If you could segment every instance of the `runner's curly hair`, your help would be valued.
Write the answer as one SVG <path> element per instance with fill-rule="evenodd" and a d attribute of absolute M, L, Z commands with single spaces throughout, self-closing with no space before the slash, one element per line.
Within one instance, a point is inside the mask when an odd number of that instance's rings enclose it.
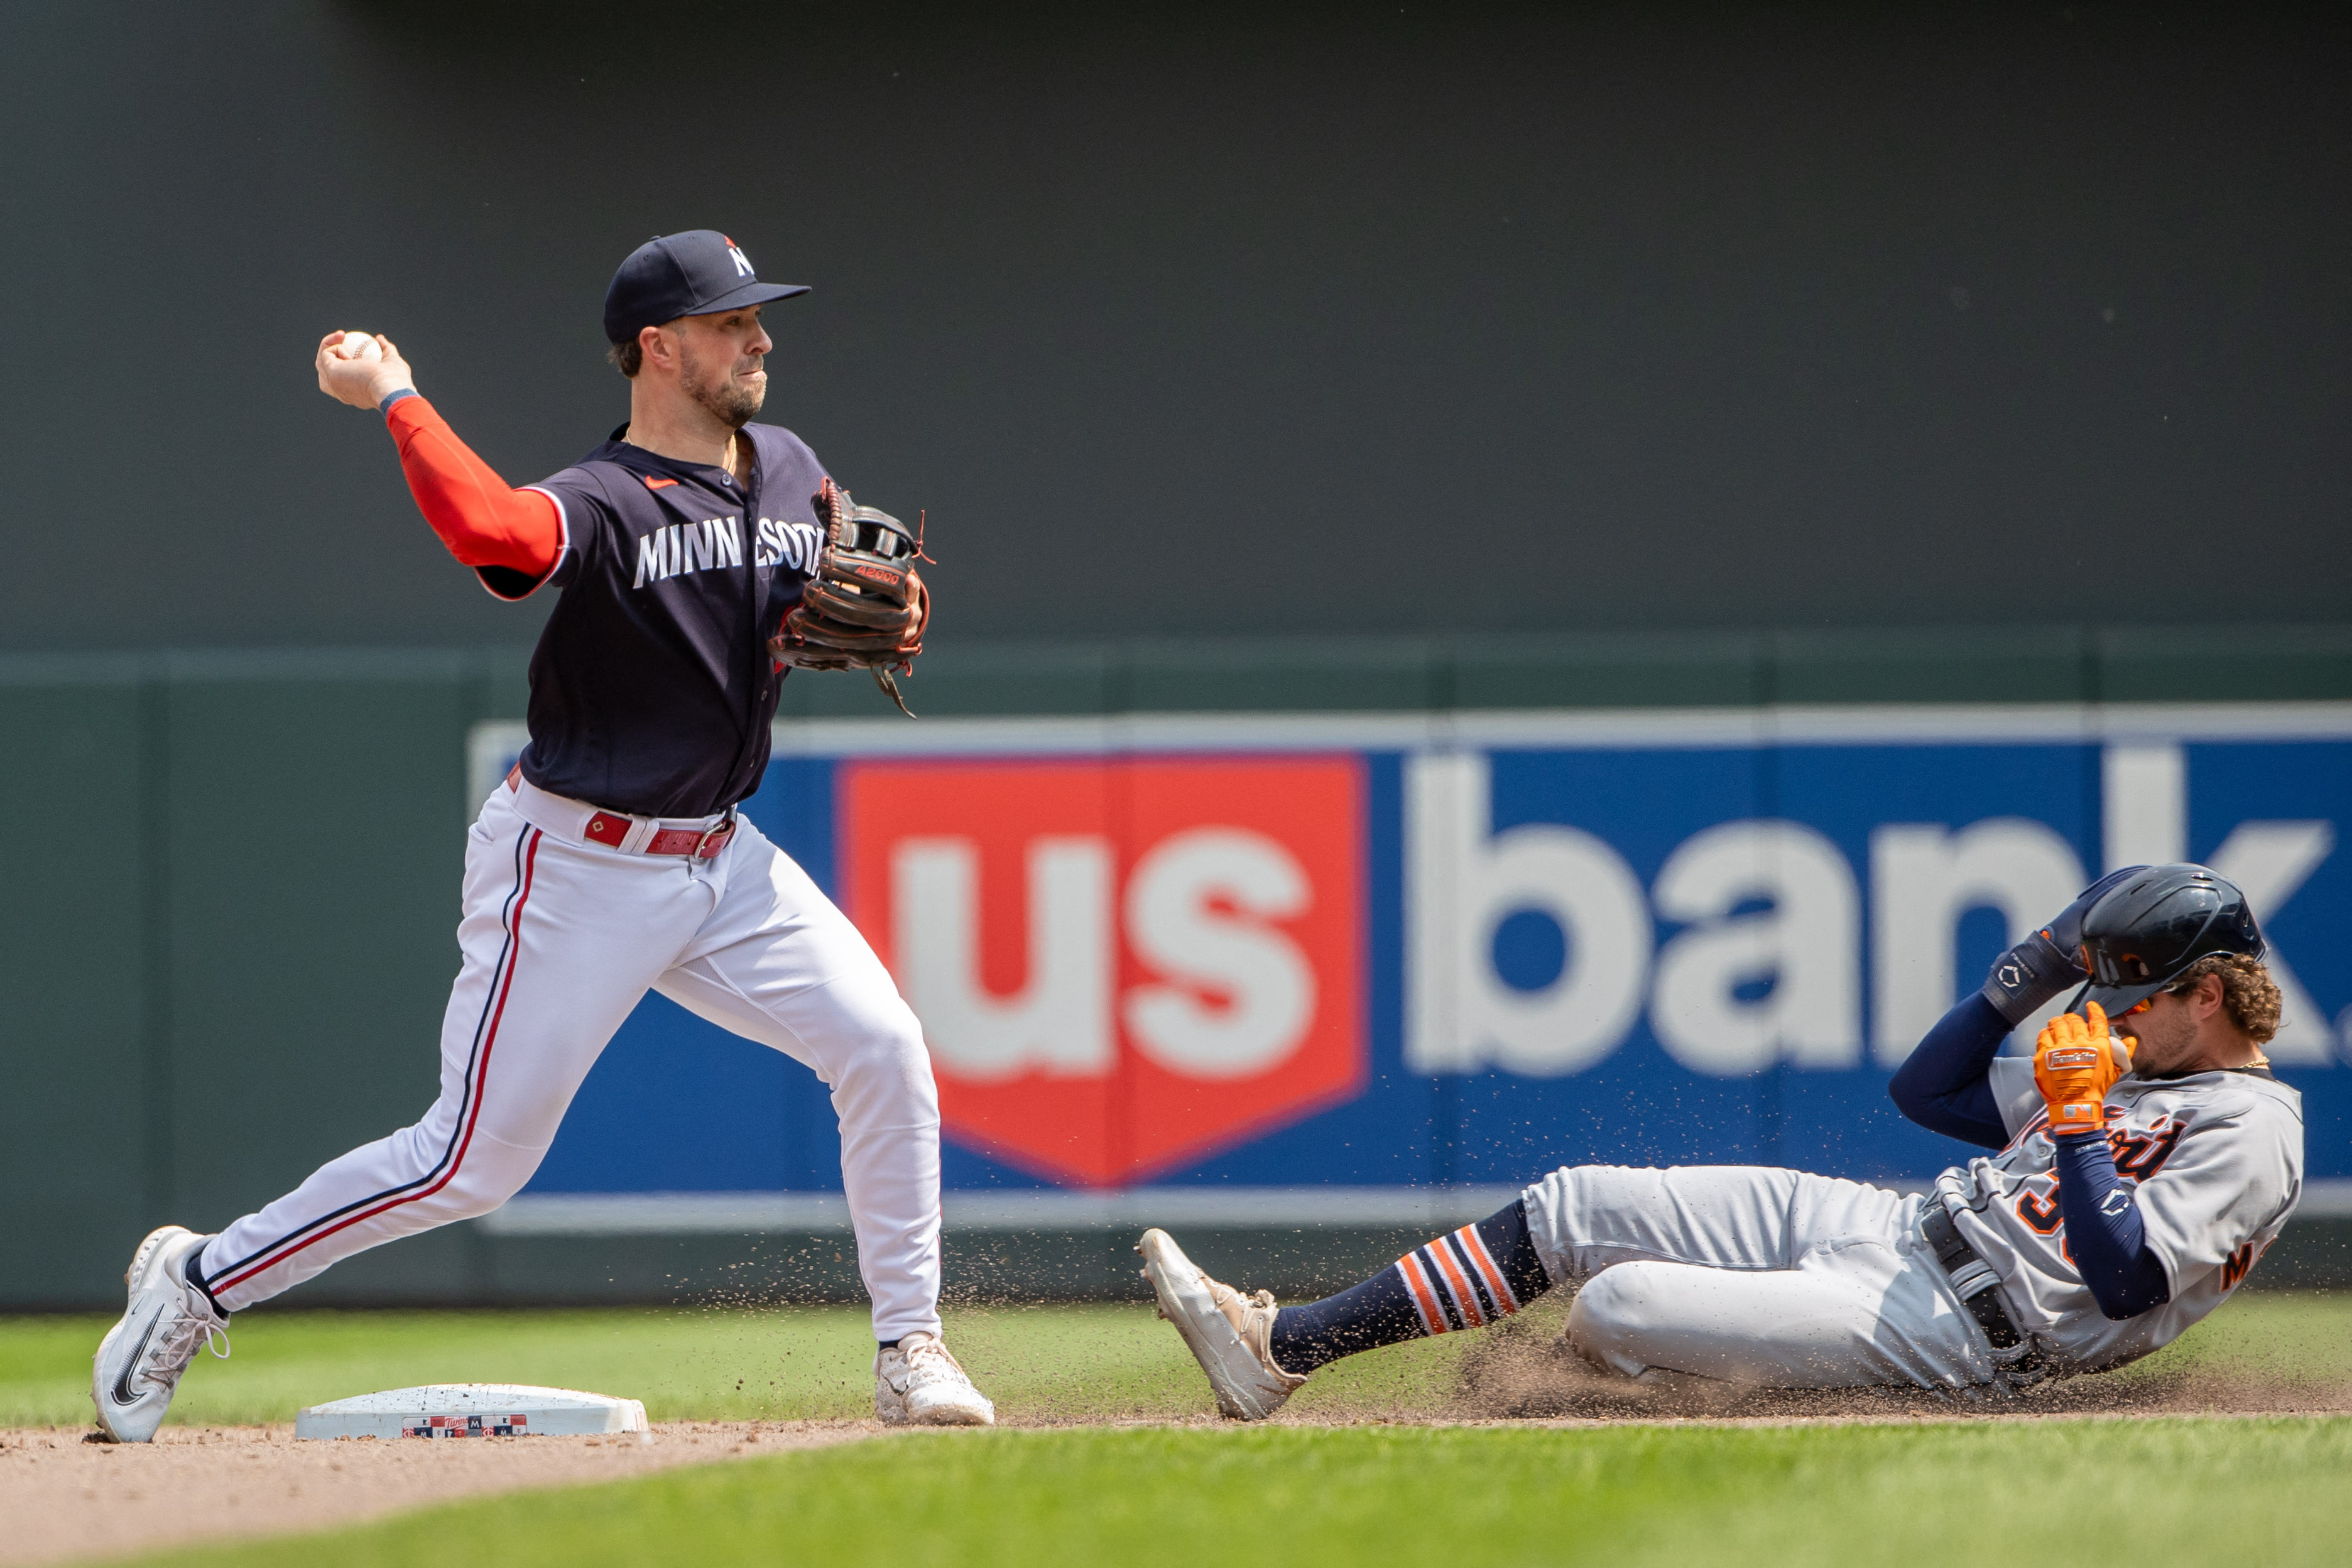
<path fill-rule="evenodd" d="M 2196 961 L 2163 990 L 2179 994 L 2192 988 L 2207 974 L 2219 975 L 2222 985 L 2224 1006 L 2232 1023 L 2258 1046 L 2273 1040 L 2280 1024 L 2283 1002 L 2281 992 L 2262 963 L 2244 954 L 2210 954 Z"/>

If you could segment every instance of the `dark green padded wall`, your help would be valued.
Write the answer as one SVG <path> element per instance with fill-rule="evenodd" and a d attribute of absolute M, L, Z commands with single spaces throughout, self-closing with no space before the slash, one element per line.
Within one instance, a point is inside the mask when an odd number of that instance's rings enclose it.
<path fill-rule="evenodd" d="M 100 1283 L 120 1274 L 152 1203 L 148 1132 L 159 1103 L 147 1070 L 152 899 L 144 838 L 142 689 L 127 662 L 26 663 L 0 677 L 0 1170 L 11 1196 L 0 1215 L 0 1304 L 91 1300 Z"/>
<path fill-rule="evenodd" d="M 297 671 L 276 658 L 251 671 L 210 665 L 179 673 L 168 685 L 165 805 L 173 1173 L 168 1210 L 199 1229 L 215 1228 L 347 1147 L 412 1121 L 438 1089 L 435 1044 L 458 955 L 455 937 L 464 826 L 462 746 L 480 693 L 463 659 L 443 657 Z"/>
<path fill-rule="evenodd" d="M 495 711 L 493 666 L 513 666 L 513 655 L 273 653 L 114 659 L 24 658 L 0 668 L 0 799 L 15 829 L 0 837 L 0 963 L 8 1005 L 0 1028 L 0 1169 L 16 1200 L 0 1213 L 0 1305 L 68 1305 L 104 1300 L 140 1234 L 162 1219 L 214 1227 L 345 1148 L 413 1120 L 436 1091 L 434 1042 L 457 952 L 453 931 L 465 821 L 463 742 L 470 723 Z"/>

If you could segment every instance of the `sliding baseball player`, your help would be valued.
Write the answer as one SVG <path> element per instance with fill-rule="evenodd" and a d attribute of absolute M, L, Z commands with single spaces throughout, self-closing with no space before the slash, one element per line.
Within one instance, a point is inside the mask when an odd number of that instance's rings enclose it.
<path fill-rule="evenodd" d="M 805 873 L 736 810 L 761 782 L 782 679 L 792 665 L 902 670 L 919 647 L 929 605 L 905 531 L 884 514 L 854 506 L 791 431 L 753 422 L 768 390 L 761 308 L 805 289 L 761 282 L 740 247 L 707 229 L 652 239 L 622 262 L 604 307 L 613 361 L 632 385 L 629 422 L 583 460 L 535 486 L 509 488 L 458 439 L 388 338 L 333 332 L 316 355 L 322 392 L 383 416 L 420 510 L 449 550 L 499 599 L 559 591 L 530 665 L 528 749 L 469 830 L 458 934 L 464 958 L 442 1025 L 440 1098 L 417 1123 L 330 1162 L 294 1190 L 208 1237 L 166 1226 L 145 1237 L 130 1266 L 128 1310 L 96 1354 L 92 1393 L 101 1430 L 118 1442 L 150 1439 L 200 1344 L 225 1355 L 230 1317 L 358 1252 L 499 1207 L 530 1178 L 576 1089 L 615 1030 L 649 989 L 807 1066 L 831 1087 L 862 1276 L 873 1301 L 877 1415 L 892 1422 L 990 1425 L 994 1412 L 940 1341 L 939 1105 L 920 1029 L 879 960 Z"/>
<path fill-rule="evenodd" d="M 2261 963 L 2265 945 L 2240 889 L 2202 867 L 2168 864 L 2113 873 L 1998 962 L 1982 991 L 1947 1014 L 1892 1079 L 1891 1097 L 1913 1121 L 1989 1152 L 1944 1172 L 1924 1197 L 1781 1169 L 1567 1167 L 1544 1177 L 1505 1210 L 1419 1247 L 1374 1277 L 1326 1300 L 1286 1309 L 1205 1277 L 1162 1230 L 1147 1230 L 1139 1247 L 1160 1305 L 1197 1357 L 1226 1415 L 1254 1420 L 1271 1415 L 1318 1366 L 1381 1345 L 1494 1323 L 1558 1284 L 1578 1288 L 1565 1332 L 1570 1347 L 1603 1371 L 1650 1382 L 1694 1377 L 1780 1388 L 1908 1386 L 1948 1394 L 2021 1390 L 2053 1376 L 2108 1371 L 2158 1350 L 2221 1305 L 2280 1232 L 2300 1195 L 2304 1152 L 2300 1097 L 2272 1076 L 2262 1048 L 2279 1026 L 2280 993 Z M 2011 1029 L 2077 984 L 2074 1006 L 2041 1031 L 2032 1058 L 1997 1056 Z"/>

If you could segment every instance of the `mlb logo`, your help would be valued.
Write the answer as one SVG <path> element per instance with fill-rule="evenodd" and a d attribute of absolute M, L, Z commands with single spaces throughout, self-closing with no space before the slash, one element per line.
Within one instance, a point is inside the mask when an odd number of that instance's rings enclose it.
<path fill-rule="evenodd" d="M 1366 1072 L 1362 1022 L 1364 779 L 1355 757 L 846 763 L 838 776 L 840 858 L 847 910 L 925 1025 L 949 1134 L 988 1154 L 1056 1181 L 1107 1187 L 1166 1171 L 1298 1120 L 1360 1091 Z"/>

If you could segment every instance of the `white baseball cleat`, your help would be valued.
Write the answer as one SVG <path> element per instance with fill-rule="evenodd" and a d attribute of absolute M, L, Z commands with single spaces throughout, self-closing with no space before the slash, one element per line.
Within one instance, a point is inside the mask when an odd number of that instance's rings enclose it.
<path fill-rule="evenodd" d="M 124 1315 L 106 1335 L 94 1357 L 92 1392 L 98 1424 L 110 1441 L 149 1442 L 164 1417 L 181 1379 L 202 1343 L 221 1360 L 228 1357 L 227 1320 L 184 1276 L 190 1255 L 209 1239 L 174 1225 L 154 1230 L 142 1240 L 125 1276 L 129 1301 Z"/>
<path fill-rule="evenodd" d="M 879 1349 L 877 1353 L 875 1403 L 877 1418 L 890 1425 L 993 1426 L 993 1404 L 979 1392 L 938 1335 L 920 1331 L 903 1337 L 896 1346 Z"/>
<path fill-rule="evenodd" d="M 1270 1335 L 1277 1310 L 1270 1291 L 1246 1297 L 1203 1274 L 1164 1231 L 1155 1228 L 1145 1231 L 1137 1248 L 1145 1260 L 1143 1273 L 1155 1289 L 1160 1316 L 1173 1322 L 1210 1381 L 1222 1414 L 1235 1420 L 1260 1420 L 1271 1415 L 1307 1378 L 1283 1370 L 1271 1356 Z"/>

